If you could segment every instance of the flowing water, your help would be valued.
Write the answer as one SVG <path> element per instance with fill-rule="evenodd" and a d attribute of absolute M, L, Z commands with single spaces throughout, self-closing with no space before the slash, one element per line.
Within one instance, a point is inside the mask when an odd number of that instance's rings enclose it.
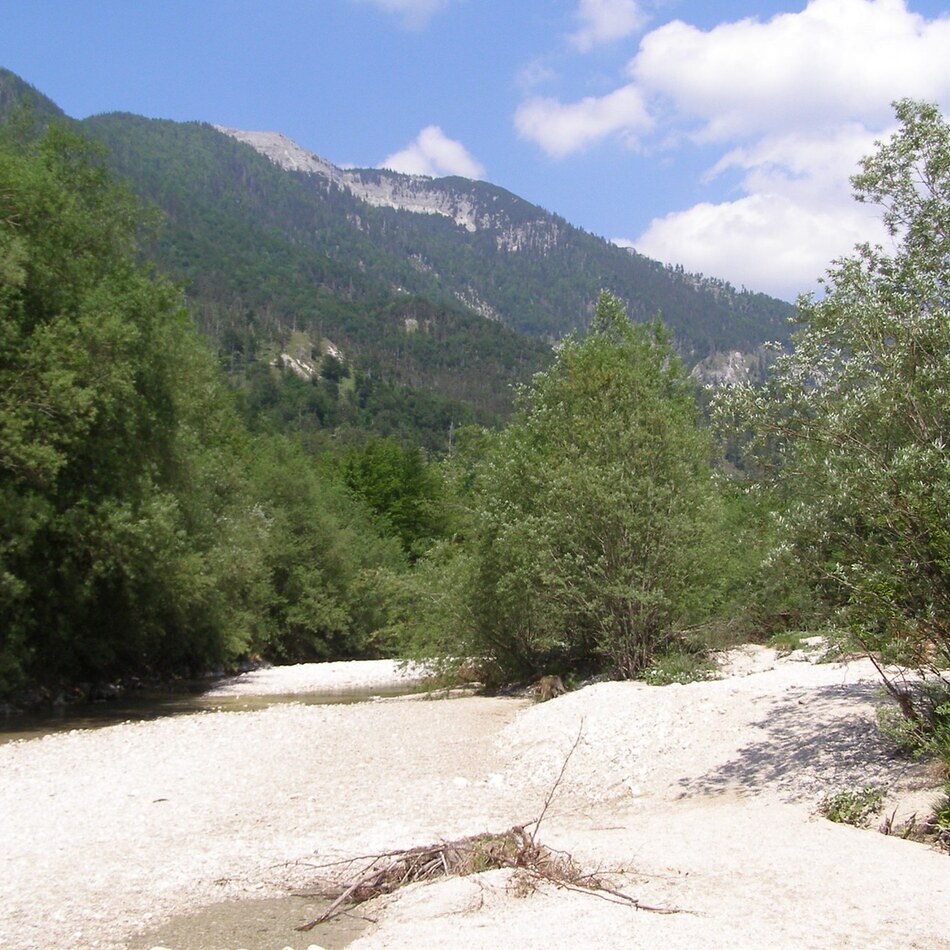
<path fill-rule="evenodd" d="M 374 698 L 406 695 L 417 690 L 419 685 L 412 683 L 387 687 L 353 688 L 328 691 L 280 695 L 253 695 L 209 696 L 205 694 L 209 686 L 173 691 L 143 693 L 103 702 L 72 704 L 41 712 L 15 713 L 0 716 L 0 744 L 15 740 L 39 738 L 46 735 L 78 729 L 95 729 L 130 721 L 134 722 L 202 712 L 229 712 L 261 710 L 281 703 L 316 704 L 358 703 Z"/>

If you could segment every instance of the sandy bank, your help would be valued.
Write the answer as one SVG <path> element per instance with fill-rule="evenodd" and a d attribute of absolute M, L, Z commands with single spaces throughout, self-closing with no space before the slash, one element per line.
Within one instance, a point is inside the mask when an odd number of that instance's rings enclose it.
<path fill-rule="evenodd" d="M 423 678 L 423 671 L 417 666 L 393 660 L 357 661 L 299 664 L 287 666 L 262 668 L 225 680 L 204 694 L 210 698 L 239 695 L 289 695 L 301 693 L 380 689 L 417 683 Z"/>

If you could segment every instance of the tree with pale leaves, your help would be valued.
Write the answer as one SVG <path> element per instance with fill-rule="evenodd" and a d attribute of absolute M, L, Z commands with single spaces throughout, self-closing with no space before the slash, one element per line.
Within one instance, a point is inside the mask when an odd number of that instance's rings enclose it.
<path fill-rule="evenodd" d="M 906 100 L 894 104 L 901 128 L 864 161 L 852 181 L 857 201 L 881 206 L 892 247 L 864 245 L 829 269 L 824 296 L 800 299 L 795 349 L 778 360 L 765 387 L 739 386 L 719 397 L 718 414 L 736 430 L 753 433 L 748 452 L 757 460 L 762 477 L 785 492 L 784 553 L 807 567 L 816 590 L 836 608 L 841 625 L 883 669 L 889 663 L 932 674 L 950 667 L 950 348 L 950 125 L 934 105 Z M 912 719 L 921 714 L 891 672 L 884 680 Z"/>

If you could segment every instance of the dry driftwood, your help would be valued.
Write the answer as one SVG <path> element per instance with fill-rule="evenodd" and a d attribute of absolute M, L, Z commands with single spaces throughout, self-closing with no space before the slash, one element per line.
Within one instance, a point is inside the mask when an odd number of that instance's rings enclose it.
<path fill-rule="evenodd" d="M 493 869 L 510 868 L 524 876 L 529 884 L 547 881 L 557 886 L 588 893 L 641 910 L 657 913 L 681 913 L 679 909 L 648 906 L 629 895 L 608 886 L 601 876 L 582 870 L 569 854 L 548 848 L 537 840 L 538 831 L 565 773 L 568 763 L 582 736 L 583 725 L 566 757 L 556 780 L 548 793 L 538 818 L 524 825 L 516 825 L 501 833 L 485 833 L 431 845 L 383 853 L 322 866 L 322 870 L 334 870 L 334 874 L 315 890 L 301 896 L 318 896 L 333 902 L 314 920 L 295 928 L 300 931 L 309 931 L 319 924 L 348 912 L 351 908 L 376 897 L 391 893 L 408 884 L 450 876 L 465 876 Z"/>

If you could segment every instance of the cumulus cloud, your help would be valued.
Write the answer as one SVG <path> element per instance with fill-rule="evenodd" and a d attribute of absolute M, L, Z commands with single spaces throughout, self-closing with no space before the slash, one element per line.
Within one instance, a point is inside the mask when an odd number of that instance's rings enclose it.
<path fill-rule="evenodd" d="M 612 93 L 575 102 L 527 99 L 515 115 L 517 130 L 552 156 L 563 157 L 607 138 L 638 139 L 650 148 L 688 148 L 692 143 L 721 150 L 705 176 L 708 185 L 727 173 L 739 175 L 735 200 L 703 203 L 653 221 L 632 243 L 645 254 L 786 297 L 813 286 L 832 259 L 848 252 L 858 240 L 878 239 L 882 233 L 868 211 L 851 201 L 849 181 L 860 157 L 872 151 L 875 139 L 887 138 L 893 119 L 891 101 L 905 96 L 950 104 L 950 16 L 928 19 L 908 9 L 906 0 L 812 0 L 799 12 L 779 14 L 767 20 L 748 18 L 704 30 L 676 19 L 646 34 Z"/>
<path fill-rule="evenodd" d="M 645 18 L 637 0 L 580 0 L 579 6 L 575 13 L 575 18 L 580 24 L 579 29 L 569 37 L 573 45 L 582 52 L 590 51 L 594 46 L 625 38 L 638 30 L 643 24 Z"/>
<path fill-rule="evenodd" d="M 732 169 L 737 169 L 744 174 L 743 187 L 750 192 L 776 192 L 809 201 L 851 200 L 847 194 L 842 195 L 840 187 L 856 169 L 860 159 L 872 151 L 879 134 L 856 122 L 848 122 L 830 130 L 765 135 L 751 143 L 740 145 L 725 153 L 706 174 L 708 181 Z"/>
<path fill-rule="evenodd" d="M 726 278 L 736 285 L 762 291 L 792 301 L 802 292 L 814 289 L 831 261 L 848 253 L 858 241 L 885 237 L 883 228 L 860 206 L 823 208 L 810 206 L 775 193 L 758 193 L 728 203 L 700 203 L 688 209 L 653 220 L 647 230 L 634 241 L 619 240 L 614 243 L 633 247 L 653 259 L 682 264 L 688 271 Z"/>
<path fill-rule="evenodd" d="M 379 167 L 407 174 L 422 175 L 437 177 L 457 175 L 474 179 L 485 178 L 485 169 L 467 150 L 460 142 L 448 138 L 439 126 L 432 125 L 423 129 L 415 139 L 403 149 L 387 157 Z"/>
<path fill-rule="evenodd" d="M 648 130 L 652 124 L 642 93 L 632 85 L 626 85 L 603 97 L 588 97 L 578 102 L 566 105 L 555 99 L 537 97 L 526 100 L 517 110 L 515 120 L 517 130 L 523 138 L 535 141 L 551 156 L 562 157 L 607 136 L 618 133 L 629 142 L 634 142 L 638 133 Z"/>
<path fill-rule="evenodd" d="M 788 130 L 812 131 L 855 120 L 878 127 L 891 116 L 890 102 L 905 96 L 934 100 L 950 100 L 950 17 L 928 20 L 908 10 L 904 0 L 811 0 L 802 12 L 777 15 L 766 22 L 750 18 L 705 31 L 681 21 L 670 22 L 644 36 L 636 54 L 627 67 L 627 78 L 612 92 L 575 103 L 545 100 L 546 119 L 608 111 L 617 100 L 650 102 L 652 113 L 693 132 L 699 140 L 717 142 Z M 579 126 L 569 145 L 552 148 L 540 125 L 524 126 L 519 120 L 522 110 L 533 104 L 529 99 L 515 117 L 520 131 L 556 155 L 579 149 L 604 135 L 597 124 Z M 636 131 L 643 130 L 642 115 L 632 112 L 629 124 Z"/>
<path fill-rule="evenodd" d="M 950 90 L 950 18 L 928 21 L 907 9 L 904 0 L 812 0 L 801 12 L 778 15 L 765 22 L 750 18 L 704 31 L 677 20 L 647 34 L 627 71 L 637 85 L 664 99 L 666 107 L 682 120 L 694 119 L 699 123 L 697 134 L 708 141 L 722 141 L 738 136 L 793 129 L 808 130 L 854 119 L 878 125 L 890 116 L 889 102 L 905 96 L 928 99 L 946 98 Z"/>
<path fill-rule="evenodd" d="M 387 13 L 397 15 L 401 20 L 404 26 L 409 29 L 420 29 L 426 26 L 433 15 L 440 10 L 447 6 L 450 0 L 353 0 L 356 2 L 375 6 Z"/>

